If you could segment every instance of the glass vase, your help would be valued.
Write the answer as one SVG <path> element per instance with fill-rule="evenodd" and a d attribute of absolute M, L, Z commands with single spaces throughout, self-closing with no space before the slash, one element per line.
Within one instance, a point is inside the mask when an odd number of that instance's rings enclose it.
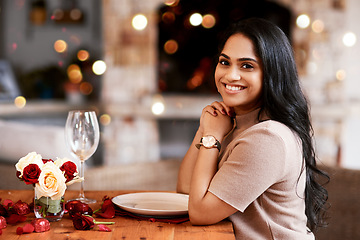
<path fill-rule="evenodd" d="M 36 218 L 46 218 L 47 220 L 51 222 L 58 221 L 62 218 L 64 214 L 65 208 L 64 196 L 60 197 L 62 198 L 58 200 L 52 200 L 51 197 L 44 197 L 44 196 L 38 199 L 36 194 L 35 192 L 34 205 L 34 211 Z"/>

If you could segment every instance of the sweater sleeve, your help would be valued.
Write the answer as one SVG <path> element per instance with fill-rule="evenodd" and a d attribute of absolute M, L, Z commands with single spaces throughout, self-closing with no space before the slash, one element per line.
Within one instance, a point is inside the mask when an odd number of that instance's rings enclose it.
<path fill-rule="evenodd" d="M 286 152 L 284 140 L 281 136 L 270 129 L 266 123 L 260 127 L 253 127 L 246 130 L 242 133 L 229 145 L 224 154 L 225 160 L 210 184 L 209 191 L 224 201 L 240 211 L 244 212 L 246 208 L 272 185 L 281 180 L 285 170 L 285 166 Z"/>

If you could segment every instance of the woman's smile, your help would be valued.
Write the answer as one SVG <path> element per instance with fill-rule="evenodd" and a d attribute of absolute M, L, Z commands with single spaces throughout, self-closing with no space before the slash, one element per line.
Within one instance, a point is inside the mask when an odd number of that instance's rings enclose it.
<path fill-rule="evenodd" d="M 224 83 L 226 89 L 228 93 L 233 94 L 231 93 L 236 93 L 240 92 L 240 91 L 245 89 L 246 87 L 238 85 L 234 85 L 226 84 Z"/>

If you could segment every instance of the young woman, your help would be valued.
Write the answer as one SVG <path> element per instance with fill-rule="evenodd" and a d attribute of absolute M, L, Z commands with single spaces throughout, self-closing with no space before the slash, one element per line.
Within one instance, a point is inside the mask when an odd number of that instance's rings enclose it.
<path fill-rule="evenodd" d="M 189 214 L 191 223 L 199 225 L 214 224 L 228 217 L 232 221 L 237 239 L 314 239 L 313 230 L 322 223 L 323 208 L 327 198 L 327 191 L 317 182 L 319 177 L 328 177 L 317 168 L 314 149 L 312 143 L 312 130 L 307 102 L 299 84 L 292 48 L 285 34 L 275 25 L 265 20 L 257 19 L 247 19 L 234 24 L 225 35 L 225 40 L 221 47 L 215 74 L 215 80 L 218 91 L 222 97 L 223 102 L 215 102 L 203 109 L 198 130 L 191 145 L 182 162 L 178 178 L 177 192 L 189 193 Z"/>

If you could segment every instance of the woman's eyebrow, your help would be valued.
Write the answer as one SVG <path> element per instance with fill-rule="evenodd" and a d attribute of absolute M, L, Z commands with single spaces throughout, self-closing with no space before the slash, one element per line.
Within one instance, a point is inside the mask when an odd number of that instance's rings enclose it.
<path fill-rule="evenodd" d="M 238 62 L 247 61 L 252 61 L 256 63 L 257 63 L 259 62 L 255 59 L 247 57 L 245 57 L 237 59 Z M 222 56 L 227 59 L 230 59 L 230 57 L 223 53 L 221 53 L 220 56 Z"/>

